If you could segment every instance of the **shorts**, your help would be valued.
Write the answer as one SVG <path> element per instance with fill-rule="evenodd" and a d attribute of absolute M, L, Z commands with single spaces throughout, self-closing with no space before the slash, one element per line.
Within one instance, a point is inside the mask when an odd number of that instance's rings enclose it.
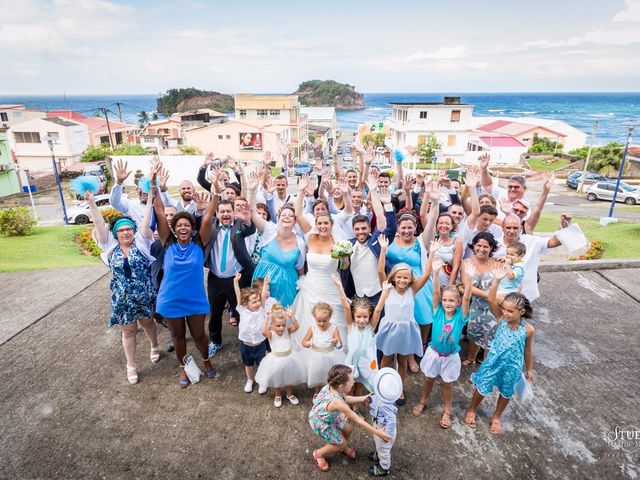
<path fill-rule="evenodd" d="M 263 358 L 266 356 L 266 341 L 254 346 L 248 345 L 240 340 L 240 351 L 243 365 L 247 367 L 254 366 L 258 367 Z"/>
<path fill-rule="evenodd" d="M 425 376 L 429 378 L 436 378 L 440 376 L 444 382 L 449 383 L 456 381 L 459 377 L 461 370 L 461 361 L 458 353 L 453 353 L 446 356 L 442 356 L 429 346 L 425 352 L 421 362 L 420 367 Z"/>

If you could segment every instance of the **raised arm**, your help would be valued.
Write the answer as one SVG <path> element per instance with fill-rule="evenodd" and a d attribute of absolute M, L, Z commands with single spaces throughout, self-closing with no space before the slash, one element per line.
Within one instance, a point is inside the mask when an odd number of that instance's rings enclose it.
<path fill-rule="evenodd" d="M 430 254 L 429 256 L 428 263 L 431 267 L 432 273 L 433 290 L 432 301 L 432 311 L 434 312 L 438 309 L 441 300 L 440 279 L 439 271 L 442 267 L 442 263 L 439 258 L 434 261 L 434 256 Z"/>
<path fill-rule="evenodd" d="M 99 244 L 104 245 L 107 241 L 110 234 L 103 217 L 100 211 L 95 202 L 95 198 L 93 193 L 88 189 L 85 193 L 84 197 L 88 204 L 91 213 L 91 217 L 93 221 L 94 225 L 94 229 L 96 234 L 96 239 Z"/>
<path fill-rule="evenodd" d="M 116 179 L 116 184 L 112 189 L 110 197 L 110 203 L 112 207 L 126 215 L 129 215 L 129 206 L 130 200 L 122 196 L 123 190 L 123 183 L 131 173 L 128 169 L 128 162 L 123 162 L 122 160 L 118 160 L 114 167 L 114 175 Z"/>
<path fill-rule="evenodd" d="M 422 237 L 425 248 L 428 248 L 435 235 L 435 229 L 437 220 L 439 213 L 439 203 L 440 195 L 437 184 L 435 182 L 431 182 L 427 187 L 428 197 L 431 202 L 431 204 L 427 220 L 427 224 L 422 234 Z"/>
<path fill-rule="evenodd" d="M 497 299 L 497 292 L 500 281 L 505 277 L 507 272 L 507 266 L 503 263 L 498 263 L 494 270 L 494 278 L 491 286 L 488 292 L 487 299 L 489 303 L 491 312 L 499 323 L 502 319 L 503 314 L 501 305 L 498 304 Z"/>
<path fill-rule="evenodd" d="M 435 239 L 431 244 L 429 248 L 429 252 L 427 265 L 424 272 L 419 278 L 414 281 L 412 285 L 412 289 L 415 295 L 421 289 L 422 289 L 429 279 L 431 275 L 432 268 L 439 265 L 440 269 L 442 267 L 442 263 L 439 258 L 436 258 L 436 252 L 444 245 L 440 239 Z"/>
<path fill-rule="evenodd" d="M 381 284 L 386 281 L 386 258 L 387 250 L 389 245 L 389 241 L 384 234 L 378 237 L 378 242 L 381 248 L 380 253 L 378 260 L 378 272 L 379 280 Z"/>
<path fill-rule="evenodd" d="M 160 242 L 164 245 L 170 236 L 171 232 L 169 225 L 164 212 L 164 204 L 160 196 L 159 187 L 155 183 L 151 183 L 152 192 L 157 192 L 151 195 L 151 197 L 148 201 L 152 199 L 153 205 L 155 211 L 157 223 L 157 231 Z"/>
<path fill-rule="evenodd" d="M 479 157 L 479 164 L 481 175 L 481 184 L 483 188 L 486 192 L 491 193 L 493 188 L 493 181 L 491 176 L 488 170 L 488 166 L 490 161 L 490 156 L 486 153 Z"/>
<path fill-rule="evenodd" d="M 203 165 L 199 169 L 197 179 L 198 184 L 207 191 L 211 191 L 211 182 L 206 178 L 208 166 L 212 163 L 213 159 L 213 153 L 207 153 Z"/>
<path fill-rule="evenodd" d="M 340 298 L 341 303 L 343 307 L 344 316 L 347 326 L 350 326 L 353 322 L 352 314 L 351 310 L 351 306 L 344 290 L 340 277 L 336 272 L 332 276 L 333 283 L 337 286 Z"/>
<path fill-rule="evenodd" d="M 410 175 L 406 175 L 403 187 L 405 192 L 405 208 L 413 211 L 413 201 L 412 192 L 416 181 L 415 177 Z"/>
<path fill-rule="evenodd" d="M 343 194 L 343 198 L 344 204 L 343 212 L 348 215 L 353 214 L 353 206 L 351 198 L 351 190 L 347 183 L 345 175 L 342 175 L 339 180 L 338 185 Z"/>
<path fill-rule="evenodd" d="M 464 249 L 462 243 L 462 241 L 457 237 L 454 242 L 454 248 L 452 266 L 452 270 L 449 279 L 449 283 L 453 285 L 456 283 L 461 264 Z"/>
<path fill-rule="evenodd" d="M 303 202 L 305 198 L 305 193 L 310 183 L 310 179 L 308 175 L 304 175 L 299 179 L 298 190 L 298 194 L 296 198 L 295 207 L 295 214 L 297 223 L 305 234 L 309 232 L 313 228 L 309 223 L 304 216 L 303 207 Z"/>
<path fill-rule="evenodd" d="M 471 229 L 475 228 L 478 216 L 480 215 L 480 206 L 476 188 L 476 185 L 478 180 L 477 171 L 474 169 L 470 169 L 465 179 L 465 186 L 466 186 L 470 196 L 471 212 L 467 217 L 466 221 L 469 228 Z"/>
<path fill-rule="evenodd" d="M 206 208 L 205 213 L 202 219 L 202 223 L 198 232 L 203 245 L 208 244 L 211 238 L 213 226 L 213 219 L 220 198 L 214 193 L 215 187 L 212 185 L 212 195 L 208 198 L 209 202 Z M 196 201 L 202 202 L 206 202 L 207 194 L 201 193 Z"/>
<path fill-rule="evenodd" d="M 374 214 L 376 218 L 376 227 L 379 232 L 384 232 L 387 227 L 387 220 L 382 202 L 381 201 L 379 193 L 377 189 L 377 182 L 375 178 L 370 174 L 367 178 L 367 186 L 369 191 L 371 204 Z"/>
<path fill-rule="evenodd" d="M 296 317 L 294 316 L 293 311 L 291 307 L 286 307 L 285 312 L 286 317 L 290 319 L 292 323 L 287 329 L 289 334 L 292 334 L 299 330 L 300 326 L 300 325 Z"/>
<path fill-rule="evenodd" d="M 555 177 L 553 172 L 546 172 L 544 175 L 544 180 L 542 192 L 538 198 L 529 218 L 526 220 L 525 225 L 524 233 L 533 234 L 534 231 L 540 218 L 549 194 L 553 185 Z"/>
<path fill-rule="evenodd" d="M 241 289 L 239 284 L 240 278 L 241 280 L 242 275 L 241 273 L 237 273 L 234 277 L 233 282 L 234 292 L 236 297 L 237 305 L 241 305 Z"/>
<path fill-rule="evenodd" d="M 257 204 L 256 197 L 259 178 L 258 174 L 253 171 L 247 179 L 247 185 L 248 201 L 250 206 L 251 212 L 251 219 L 254 224 L 259 231 L 262 232 L 264 231 L 267 221 L 257 212 L 256 205 Z"/>
<path fill-rule="evenodd" d="M 382 284 L 382 291 L 378 302 L 373 312 L 371 320 L 372 325 L 377 325 L 380 319 L 381 313 L 384 307 L 386 301 L 390 294 L 391 289 L 395 287 L 390 283 L 385 280 Z"/>

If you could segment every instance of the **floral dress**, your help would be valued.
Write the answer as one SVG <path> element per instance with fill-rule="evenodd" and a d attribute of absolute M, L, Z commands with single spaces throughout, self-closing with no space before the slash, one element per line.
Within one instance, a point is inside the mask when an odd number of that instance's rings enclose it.
<path fill-rule="evenodd" d="M 309 423 L 315 434 L 322 440 L 329 444 L 338 445 L 342 443 L 344 439 L 341 433 L 347 422 L 347 418 L 338 410 L 328 411 L 327 407 L 330 402 L 337 399 L 338 400 L 345 401 L 344 397 L 331 392 L 329 385 L 325 385 L 318 394 L 308 417 Z"/>
<path fill-rule="evenodd" d="M 150 269 L 150 260 L 143 254 L 134 241 L 131 246 L 127 257 L 125 257 L 119 244 L 115 247 L 109 261 L 112 277 L 110 285 L 111 291 L 112 314 L 109 321 L 109 327 L 117 324 L 122 325 L 130 325 L 140 318 L 152 318 L 155 301 L 155 291 L 151 280 Z"/>
<path fill-rule="evenodd" d="M 475 296 L 472 297 L 469 314 L 469 320 L 467 328 L 467 337 L 470 341 L 486 350 L 490 348 L 492 339 L 497 325 L 497 321 L 491 312 L 489 303 L 487 299 Z M 488 291 L 493 281 L 494 276 L 493 272 L 478 274 L 477 272 L 473 277 L 473 285 L 481 290 Z"/>
<path fill-rule="evenodd" d="M 480 394 L 485 396 L 493 391 L 494 387 L 498 389 L 501 395 L 507 399 L 513 397 L 515 385 L 520 378 L 522 373 L 525 345 L 527 337 L 525 322 L 521 320 L 520 326 L 512 331 L 507 321 L 502 321 L 497 330 L 491 348 L 487 357 L 476 372 L 472 374 L 471 379 Z"/>

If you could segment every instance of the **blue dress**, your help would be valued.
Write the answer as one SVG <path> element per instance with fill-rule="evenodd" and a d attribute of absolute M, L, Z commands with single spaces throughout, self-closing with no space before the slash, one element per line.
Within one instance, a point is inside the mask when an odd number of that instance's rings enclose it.
<path fill-rule="evenodd" d="M 270 277 L 270 296 L 276 299 L 282 306 L 287 307 L 293 304 L 297 292 L 296 287 L 298 276 L 295 266 L 301 253 L 297 246 L 290 250 L 283 252 L 277 240 L 274 239 L 266 245 L 262 247 L 260 255 L 260 261 L 255 268 L 252 280 L 260 278 Z"/>
<path fill-rule="evenodd" d="M 125 257 L 119 245 L 115 247 L 109 261 L 112 277 L 110 285 L 111 291 L 112 313 L 109 322 L 109 327 L 117 324 L 122 325 L 132 324 L 140 318 L 152 318 L 155 298 L 155 293 L 151 279 L 149 266 L 150 262 L 138 248 L 135 242 L 131 246 L 127 257 Z"/>
<path fill-rule="evenodd" d="M 199 236 L 196 236 L 188 245 L 183 247 L 176 242 L 171 243 L 166 249 L 163 264 L 164 275 L 159 289 L 157 302 L 156 311 L 166 318 L 181 318 L 193 315 L 209 313 L 210 308 L 205 288 L 204 275 L 204 251 L 200 243 Z"/>
<path fill-rule="evenodd" d="M 518 327 L 513 332 L 504 319 L 498 327 L 488 355 L 476 372 L 471 375 L 471 379 L 480 394 L 485 396 L 493 391 L 495 386 L 504 398 L 510 399 L 514 393 L 514 386 L 521 377 L 524 359 L 524 353 L 527 331 L 523 319 Z"/>
<path fill-rule="evenodd" d="M 419 240 L 416 239 L 413 246 L 409 247 L 404 247 L 400 246 L 394 242 L 389 245 L 386 258 L 386 265 L 389 270 L 399 263 L 407 263 L 411 268 L 415 279 L 423 275 L 422 263 L 422 248 Z M 414 318 L 419 325 L 427 325 L 432 323 L 432 282 L 430 278 L 423 288 L 415 295 L 414 314 Z"/>

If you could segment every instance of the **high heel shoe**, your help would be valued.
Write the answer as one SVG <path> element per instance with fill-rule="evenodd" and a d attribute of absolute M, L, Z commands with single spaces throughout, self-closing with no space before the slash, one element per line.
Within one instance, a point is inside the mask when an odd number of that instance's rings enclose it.
<path fill-rule="evenodd" d="M 127 379 L 130 384 L 137 384 L 139 379 L 137 373 L 137 367 L 136 365 L 132 366 L 127 365 Z"/>

